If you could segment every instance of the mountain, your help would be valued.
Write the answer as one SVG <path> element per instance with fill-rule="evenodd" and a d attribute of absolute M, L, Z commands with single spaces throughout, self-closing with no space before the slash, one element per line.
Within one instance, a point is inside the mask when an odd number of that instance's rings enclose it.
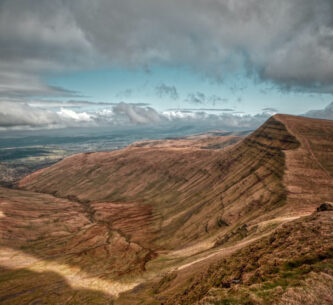
<path fill-rule="evenodd" d="M 33 302 L 43 304 L 55 302 L 70 304 L 190 304 L 332 304 L 332 289 L 333 213 L 330 209 L 333 196 L 333 121 L 282 115 L 275 115 L 249 136 L 211 134 L 203 137 L 191 137 L 158 141 L 140 141 L 118 151 L 77 154 L 32 174 L 19 181 L 17 189 L 0 188 L 1 211 L 0 221 L 1 247 L 0 300 L 5 304 L 19 304 Z M 322 212 L 316 210 L 323 202 L 328 202 Z"/>

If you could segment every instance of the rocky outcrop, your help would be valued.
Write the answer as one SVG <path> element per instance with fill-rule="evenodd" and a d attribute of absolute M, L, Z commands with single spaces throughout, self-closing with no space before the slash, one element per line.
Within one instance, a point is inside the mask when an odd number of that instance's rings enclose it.
<path fill-rule="evenodd" d="M 317 212 L 329 211 L 333 211 L 333 204 L 327 202 L 322 204 L 317 208 Z"/>

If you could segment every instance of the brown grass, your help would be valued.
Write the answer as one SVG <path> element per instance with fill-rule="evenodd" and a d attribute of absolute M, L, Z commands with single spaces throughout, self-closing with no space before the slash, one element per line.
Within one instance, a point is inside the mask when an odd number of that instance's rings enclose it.
<path fill-rule="evenodd" d="M 33 302 L 51 302 L 57 297 L 52 293 L 57 290 L 62 295 L 61 302 L 65 304 L 106 304 L 113 301 L 119 292 L 126 291 L 116 302 L 120 304 L 237 304 L 306 304 L 322 294 L 330 301 L 328 293 L 331 283 L 332 212 L 316 213 L 306 218 L 297 218 L 310 214 L 324 201 L 331 201 L 333 197 L 332 171 L 333 167 L 333 122 L 277 115 L 266 122 L 263 126 L 240 142 L 238 136 L 212 137 L 137 143 L 120 151 L 76 155 L 22 179 L 19 185 L 23 190 L 0 189 L 0 248 L 3 252 L 0 275 L 0 300 L 17 304 Z M 34 275 L 36 280 L 28 281 Z"/>

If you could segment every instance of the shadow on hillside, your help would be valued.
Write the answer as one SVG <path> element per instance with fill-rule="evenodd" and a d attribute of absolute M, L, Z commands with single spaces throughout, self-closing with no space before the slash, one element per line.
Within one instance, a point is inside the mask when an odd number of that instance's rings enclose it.
<path fill-rule="evenodd" d="M 58 274 L 54 272 L 34 272 L 24 268 L 18 269 L 9 269 L 1 267 L 0 278 L 0 303 L 4 305 L 27 304 L 33 305 L 42 304 L 113 304 L 111 296 L 95 290 L 85 289 L 76 289 L 70 286 L 66 280 Z"/>

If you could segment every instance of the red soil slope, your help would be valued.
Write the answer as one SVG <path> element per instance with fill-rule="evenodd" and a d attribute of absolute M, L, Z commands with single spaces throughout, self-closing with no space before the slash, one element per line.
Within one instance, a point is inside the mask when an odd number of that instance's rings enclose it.
<path fill-rule="evenodd" d="M 121 293 L 145 281 L 149 289 L 136 287 L 134 291 L 118 300 L 124 303 L 160 304 L 159 298 L 164 298 L 166 302 L 192 302 L 191 298 L 183 297 L 183 289 L 189 288 L 188 283 L 212 264 L 242 248 L 247 249 L 254 242 L 266 244 L 265 238 L 276 229 L 280 231 L 282 224 L 302 216 L 311 214 L 324 201 L 333 201 L 333 122 L 282 115 L 275 115 L 253 133 L 239 142 L 237 137 L 220 137 L 137 143 L 119 151 L 75 155 L 26 177 L 18 183 L 21 190 L 0 189 L 0 265 L 3 269 L 0 273 L 0 301 L 9 304 L 20 304 L 36 301 L 53 303 L 52 293 L 58 290 L 63 297 L 62 302 L 70 304 L 105 304 Z M 307 218 L 300 218 L 296 236 L 329 222 L 328 213 L 307 224 Z M 292 253 L 282 251 L 285 246 L 283 237 L 278 245 L 278 252 L 287 259 Z M 160 279 L 161 273 L 179 269 L 175 279 L 173 273 L 156 284 L 156 278 Z M 206 289 L 196 300 L 202 300 L 216 288 L 215 283 Z M 168 287 L 176 299 L 169 299 L 161 292 Z M 211 283 L 210 271 L 207 271 L 202 283 Z M 324 237 L 319 243 L 325 242 L 328 250 L 332 245 Z M 230 291 L 219 291 L 219 299 L 225 292 L 229 295 Z M 298 241 L 295 249 L 304 245 Z M 29 281 L 30 276 L 35 276 L 36 281 Z M 315 235 L 307 234 L 312 242 Z M 156 290 L 151 292 L 152 282 Z M 44 291 L 44 297 L 36 291 Z M 268 257 L 263 264 L 268 264 Z M 40 287 L 41 277 L 44 281 Z"/>
<path fill-rule="evenodd" d="M 94 211 L 100 210 L 104 221 L 113 221 L 114 215 L 121 212 L 126 220 L 123 206 L 139 207 L 129 209 L 128 219 L 137 220 L 144 223 L 136 234 L 127 219 L 123 225 L 119 219 L 117 226 L 130 237 L 138 234 L 145 237 L 140 240 L 148 240 L 153 248 L 171 248 L 205 239 L 220 232 L 223 234 L 235 227 L 245 224 L 249 225 L 278 216 L 289 216 L 309 213 L 324 200 L 330 200 L 333 196 L 333 181 L 332 176 L 333 160 L 332 149 L 333 125 L 331 121 L 309 119 L 283 115 L 277 115 L 268 120 L 263 126 L 239 143 L 224 149 L 203 149 L 197 146 L 167 145 L 155 145 L 131 146 L 121 151 L 75 155 L 23 179 L 18 186 L 29 190 L 53 194 L 62 198 L 70 197 L 89 204 Z"/>

